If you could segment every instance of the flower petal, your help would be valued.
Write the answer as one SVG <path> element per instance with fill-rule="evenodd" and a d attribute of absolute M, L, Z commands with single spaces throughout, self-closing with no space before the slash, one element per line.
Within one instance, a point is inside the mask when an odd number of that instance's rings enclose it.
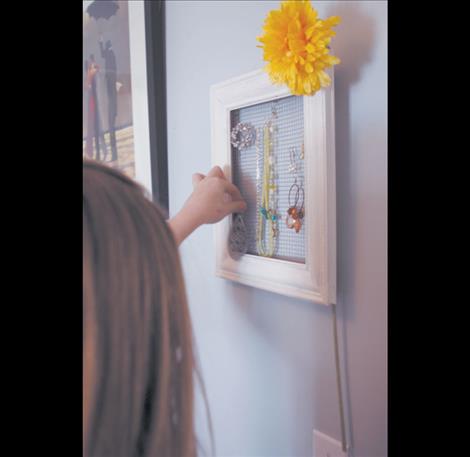
<path fill-rule="evenodd" d="M 326 87 L 330 85 L 331 81 L 331 79 L 326 72 L 322 71 L 321 70 L 318 74 L 319 79 L 322 87 Z"/>
<path fill-rule="evenodd" d="M 315 51 L 315 47 L 310 43 L 309 43 L 305 46 L 305 50 L 309 53 L 313 53 Z"/>

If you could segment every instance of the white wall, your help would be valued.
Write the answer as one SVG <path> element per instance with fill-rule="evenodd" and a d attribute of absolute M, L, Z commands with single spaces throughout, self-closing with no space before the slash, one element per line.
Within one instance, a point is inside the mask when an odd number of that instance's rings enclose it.
<path fill-rule="evenodd" d="M 205 225 L 180 247 L 198 349 L 212 414 L 218 456 L 312 456 L 312 428 L 341 439 L 335 379 L 331 309 L 239 285 L 214 276 L 213 228 Z M 333 41 L 335 52 L 342 60 L 335 73 L 337 150 L 338 244 L 338 286 L 342 356 L 345 360 L 355 457 L 386 457 L 386 411 L 387 203 L 387 4 L 383 1 L 314 2 L 321 16 L 340 15 L 343 20 Z M 257 1 L 167 1 L 167 66 L 169 173 L 171 215 L 180 208 L 191 191 L 191 176 L 194 171 L 205 172 L 211 167 L 209 97 L 209 85 L 263 67 L 262 50 L 255 46 L 267 11 L 278 7 L 279 2 Z M 197 429 L 206 448 L 208 443 L 203 413 L 198 412 Z"/>

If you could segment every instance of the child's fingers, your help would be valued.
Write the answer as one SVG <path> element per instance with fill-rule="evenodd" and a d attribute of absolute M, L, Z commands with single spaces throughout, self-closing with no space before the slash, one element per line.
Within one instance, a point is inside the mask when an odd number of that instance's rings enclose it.
<path fill-rule="evenodd" d="M 222 170 L 219 166 L 215 166 L 208 172 L 207 177 L 216 177 L 224 179 L 226 179 L 224 174 Z"/>
<path fill-rule="evenodd" d="M 233 200 L 239 200 L 243 201 L 244 200 L 239 190 L 235 185 L 228 181 L 227 180 L 224 184 L 224 190 L 231 196 Z"/>
<path fill-rule="evenodd" d="M 244 212 L 247 208 L 245 201 L 241 200 L 237 201 L 233 201 L 227 204 L 227 206 L 228 214 L 233 213 Z"/>
<path fill-rule="evenodd" d="M 203 174 L 199 173 L 194 173 L 192 176 L 192 180 L 193 188 L 201 181 L 206 177 Z"/>

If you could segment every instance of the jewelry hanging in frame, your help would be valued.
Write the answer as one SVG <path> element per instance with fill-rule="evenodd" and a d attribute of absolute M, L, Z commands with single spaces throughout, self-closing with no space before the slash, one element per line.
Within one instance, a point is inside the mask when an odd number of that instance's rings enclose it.
<path fill-rule="evenodd" d="M 302 181 L 298 175 L 298 165 L 296 159 L 296 150 L 293 146 L 290 150 L 290 164 L 288 168 L 289 172 L 294 175 L 294 182 L 291 186 L 288 193 L 288 203 L 289 207 L 287 211 L 286 224 L 289 229 L 294 229 L 296 233 L 299 233 L 303 224 L 303 220 L 305 215 L 304 205 L 305 199 L 305 193 Z M 300 156 L 301 160 L 303 157 L 303 145 Z"/>
<path fill-rule="evenodd" d="M 229 236 L 229 251 L 232 257 L 237 257 L 246 254 L 248 245 L 247 238 L 247 229 L 242 214 L 238 213 L 235 213 L 232 219 L 232 224 Z M 252 124 L 239 122 L 231 131 L 231 143 L 234 149 L 237 149 L 239 153 L 252 146 L 255 141 L 257 141 L 257 133 Z"/>
<path fill-rule="evenodd" d="M 239 122 L 232 130 L 231 135 L 231 142 L 232 146 L 240 151 L 244 150 L 253 145 L 255 141 L 256 137 L 256 131 L 253 126 L 249 123 L 243 123 Z"/>
<path fill-rule="evenodd" d="M 247 251 L 247 232 L 244 220 L 241 214 L 238 213 L 234 215 L 231 229 L 229 238 L 229 242 L 230 252 L 235 255 L 244 255 Z"/>
<path fill-rule="evenodd" d="M 273 256 L 275 252 L 279 232 L 278 227 L 277 201 L 276 168 L 275 154 L 276 136 L 278 130 L 276 103 L 272 104 L 271 117 L 263 126 L 264 153 L 263 158 L 263 170 L 261 192 L 261 203 L 258 210 L 257 233 L 257 251 L 260 256 L 269 257 Z M 268 239 L 267 241 L 268 245 L 266 247 L 266 230 Z M 257 176 L 261 175 L 258 167 L 257 172 Z M 256 165 L 260 166 L 260 159 Z M 257 152 L 257 158 L 259 159 L 259 152 Z"/>

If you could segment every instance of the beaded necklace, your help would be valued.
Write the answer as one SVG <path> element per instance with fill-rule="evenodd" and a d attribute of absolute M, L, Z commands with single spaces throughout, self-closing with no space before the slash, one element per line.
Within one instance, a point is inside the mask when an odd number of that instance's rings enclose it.
<path fill-rule="evenodd" d="M 263 129 L 264 147 L 264 163 L 262 187 L 261 198 L 261 204 L 259 205 L 257 231 L 257 247 L 259 255 L 267 257 L 272 257 L 276 247 L 276 241 L 278 234 L 278 227 L 277 200 L 275 180 L 275 167 L 273 149 L 273 134 L 276 130 L 273 122 L 276 116 L 274 108 L 272 114 L 272 118 L 265 124 Z M 260 171 L 260 162 L 259 141 L 257 141 L 257 177 L 259 183 Z M 265 231 L 265 224 L 267 224 L 269 236 L 268 246 L 266 248 Z"/>

